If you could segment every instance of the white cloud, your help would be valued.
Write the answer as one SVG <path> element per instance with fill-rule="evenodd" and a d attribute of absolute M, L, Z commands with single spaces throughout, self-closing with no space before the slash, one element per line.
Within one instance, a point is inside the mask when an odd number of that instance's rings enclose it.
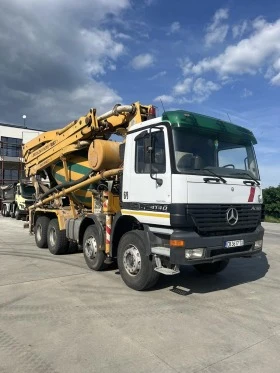
<path fill-rule="evenodd" d="M 27 93 L 19 91 L 3 89 L 6 96 L 10 100 L 18 102 L 20 107 L 24 107 L 24 112 L 27 116 L 29 125 L 32 127 L 30 123 L 34 123 L 33 126 L 37 128 L 39 119 L 40 127 L 49 129 L 56 128 L 61 128 L 69 122 L 87 113 L 92 106 L 98 110 L 97 114 L 101 114 L 112 108 L 116 103 L 121 102 L 121 98 L 113 89 L 109 88 L 104 84 L 92 80 L 87 83 L 79 85 L 75 88 L 69 91 L 62 89 L 42 89 L 39 94 L 35 93 Z M 2 96 L 2 91 L 0 88 L 0 96 Z M 18 118 L 22 118 L 19 114 Z"/>
<path fill-rule="evenodd" d="M 216 57 L 203 59 L 196 64 L 191 66 L 190 62 L 187 60 L 187 70 L 198 75 L 211 71 L 216 71 L 220 78 L 229 76 L 230 75 L 255 74 L 259 72 L 261 67 L 272 66 L 280 58 L 280 19 L 273 23 L 267 23 L 261 19 L 257 19 L 255 22 L 255 30 L 251 36 L 240 41 L 237 44 L 228 46 L 225 51 Z M 275 71 L 275 77 L 271 79 L 271 84 L 276 84 L 278 71 Z M 184 72 L 185 67 L 183 64 L 182 68 Z M 277 70 L 277 66 L 273 69 Z"/>
<path fill-rule="evenodd" d="M 150 80 L 155 80 L 162 77 L 166 75 L 168 73 L 165 71 L 160 71 L 160 72 L 156 74 L 149 78 L 147 79 Z"/>
<path fill-rule="evenodd" d="M 176 84 L 173 89 L 174 95 L 183 95 L 191 91 L 191 88 L 193 80 L 192 78 L 187 78 L 183 80 L 183 81 Z"/>
<path fill-rule="evenodd" d="M 146 6 L 150 6 L 154 4 L 154 2 L 155 4 L 157 0 L 144 0 L 144 2 Z"/>
<path fill-rule="evenodd" d="M 209 47 L 216 43 L 222 43 L 225 39 L 227 35 L 229 27 L 228 25 L 222 22 L 228 18 L 228 9 L 222 8 L 216 11 L 213 17 L 212 22 L 212 23 L 208 25 L 206 29 L 205 42 L 206 46 Z"/>
<path fill-rule="evenodd" d="M 133 38 L 129 35 L 124 33 L 118 32 L 115 30 L 114 29 L 113 34 L 116 39 L 129 40 L 130 40 Z"/>
<path fill-rule="evenodd" d="M 274 76 L 271 80 L 271 84 L 274 85 L 280 86 L 280 72 Z"/>
<path fill-rule="evenodd" d="M 187 58 L 179 59 L 179 65 L 183 73 L 183 75 L 190 75 L 188 74 L 192 73 L 192 69 L 194 64 L 191 61 L 188 57 Z"/>
<path fill-rule="evenodd" d="M 46 128 L 65 124 L 71 114 L 75 114 L 74 118 L 87 112 L 93 105 L 104 110 L 120 100 L 119 95 L 113 90 L 105 85 L 96 81 L 96 77 L 116 68 L 117 59 L 125 52 L 125 48 L 120 39 L 116 37 L 112 28 L 106 28 L 107 17 L 115 17 L 122 18 L 121 12 L 130 7 L 130 0 L 95 0 L 93 10 L 91 0 L 84 0 L 80 3 L 75 0 L 45 1 L 24 0 L 2 0 L 1 5 L 3 10 L 0 14 L 0 77 L 1 85 L 0 90 L 1 120 L 6 121 L 17 122 L 24 111 L 28 116 L 30 126 L 37 126 Z M 13 23 L 17 23 L 17 27 L 12 27 Z M 5 105 L 1 105 L 5 101 Z"/>
<path fill-rule="evenodd" d="M 244 88 L 242 93 L 241 96 L 242 98 L 246 98 L 252 96 L 253 94 L 254 93 L 250 90 L 246 88 Z"/>
<path fill-rule="evenodd" d="M 177 21 L 173 22 L 170 26 L 170 28 L 168 34 L 169 35 L 175 33 L 179 31 L 181 27 L 180 23 Z"/>
<path fill-rule="evenodd" d="M 154 64 L 155 60 L 154 56 L 151 54 L 147 53 L 145 54 L 141 54 L 133 58 L 131 64 L 134 69 L 138 70 L 152 66 Z"/>
<path fill-rule="evenodd" d="M 217 84 L 211 81 L 207 81 L 203 78 L 199 78 L 194 82 L 193 89 L 194 96 L 193 100 L 197 102 L 202 102 L 206 100 L 212 93 L 213 92 L 218 91 L 221 87 Z"/>
<path fill-rule="evenodd" d="M 233 26 L 232 29 L 233 38 L 238 38 L 242 36 L 248 30 L 249 26 L 248 22 L 249 21 L 245 20 L 241 23 Z"/>
<path fill-rule="evenodd" d="M 170 103 L 174 102 L 174 100 L 175 100 L 173 96 L 167 95 L 160 95 L 162 96 L 158 96 L 153 100 L 157 102 Z"/>
<path fill-rule="evenodd" d="M 113 66 L 108 62 L 110 59 L 115 61 L 124 51 L 124 45 L 120 43 L 113 40 L 111 33 L 107 30 L 92 29 L 90 30 L 80 30 L 81 38 L 81 42 L 84 43 L 84 48 L 86 59 L 86 70 L 89 74 L 96 75 L 105 73 L 108 66 Z"/>
<path fill-rule="evenodd" d="M 256 30 L 264 28 L 267 24 L 266 20 L 261 16 L 253 20 L 252 25 Z"/>
<path fill-rule="evenodd" d="M 193 78 L 186 78 L 181 82 L 177 83 L 173 88 L 172 95 L 166 95 L 160 96 L 154 99 L 160 101 L 160 98 L 164 102 L 170 103 L 174 102 L 176 97 L 176 101 L 178 104 L 191 103 L 200 103 L 208 99 L 213 92 L 218 91 L 221 87 L 220 85 L 209 80 L 208 81 L 202 78 L 198 78 L 194 81 Z"/>

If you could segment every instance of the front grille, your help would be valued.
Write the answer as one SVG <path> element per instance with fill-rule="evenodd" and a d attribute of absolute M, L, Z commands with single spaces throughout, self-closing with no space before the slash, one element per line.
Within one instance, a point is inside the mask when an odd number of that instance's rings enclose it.
<path fill-rule="evenodd" d="M 211 250 L 210 255 L 210 257 L 218 256 L 219 255 L 235 253 L 246 252 L 252 249 L 252 245 L 246 245 L 242 247 L 225 248 L 223 249 L 215 249 Z"/>
<path fill-rule="evenodd" d="M 198 205 L 188 205 L 186 209 L 186 214 L 190 216 L 194 224 L 196 231 L 201 235 L 210 236 L 235 234 L 254 231 L 261 222 L 261 205 L 238 204 L 228 205 L 230 204 L 212 205 Z M 238 213 L 238 222 L 233 226 L 228 223 L 226 218 L 226 214 L 229 208 L 234 207 Z"/>

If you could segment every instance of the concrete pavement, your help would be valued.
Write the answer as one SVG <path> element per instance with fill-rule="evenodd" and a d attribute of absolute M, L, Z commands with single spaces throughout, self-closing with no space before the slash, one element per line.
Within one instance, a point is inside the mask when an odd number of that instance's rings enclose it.
<path fill-rule="evenodd" d="M 280 337 L 280 225 L 264 224 L 267 230 L 263 254 L 252 259 L 233 259 L 225 271 L 216 276 L 203 276 L 190 267 L 186 267 L 179 276 L 163 277 L 155 289 L 145 292 L 136 292 L 126 287 L 115 268 L 101 273 L 88 270 L 81 253 L 55 257 L 45 249 L 38 249 L 26 230 L 22 228 L 23 222 L 0 217 L 0 372 L 40 373 L 57 372 L 61 373 L 92 372 L 158 372 L 163 373 L 180 372 L 275 373 L 279 371 Z"/>

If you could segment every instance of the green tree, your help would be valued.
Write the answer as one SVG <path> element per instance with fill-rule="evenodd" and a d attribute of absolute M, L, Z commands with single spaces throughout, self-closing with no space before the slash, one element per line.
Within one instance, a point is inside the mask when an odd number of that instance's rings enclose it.
<path fill-rule="evenodd" d="M 280 185 L 277 187 L 269 187 L 263 190 L 263 196 L 265 207 L 265 214 L 276 218 L 280 218 Z"/>

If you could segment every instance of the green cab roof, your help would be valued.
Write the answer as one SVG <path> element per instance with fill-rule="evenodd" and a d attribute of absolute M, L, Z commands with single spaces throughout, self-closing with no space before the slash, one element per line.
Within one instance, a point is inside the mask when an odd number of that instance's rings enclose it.
<path fill-rule="evenodd" d="M 162 116 L 162 120 L 169 121 L 173 128 L 186 128 L 193 132 L 217 136 L 221 140 L 225 140 L 243 143 L 251 143 L 256 144 L 257 140 L 251 131 L 243 127 L 215 118 L 191 112 L 182 110 L 177 110 L 175 111 L 168 111 L 164 112 Z"/>

